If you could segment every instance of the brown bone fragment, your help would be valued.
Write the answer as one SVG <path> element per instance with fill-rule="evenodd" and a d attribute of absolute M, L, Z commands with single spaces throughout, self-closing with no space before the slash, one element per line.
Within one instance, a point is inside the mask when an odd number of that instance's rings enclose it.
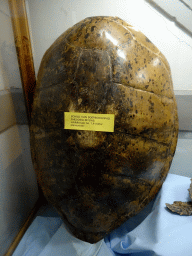
<path fill-rule="evenodd" d="M 178 214 L 181 215 L 185 215 L 189 216 L 192 215 L 192 202 L 187 202 L 175 201 L 173 202 L 175 203 L 171 204 L 166 203 L 167 208 L 173 212 Z M 192 198 L 192 178 L 191 181 L 190 188 L 188 189 L 191 200 Z"/>
<path fill-rule="evenodd" d="M 188 215 L 188 216 L 192 215 L 192 202 L 187 202 L 175 201 L 173 202 L 175 203 L 171 204 L 166 203 L 167 208 L 173 212 L 178 214 L 181 215 Z"/>

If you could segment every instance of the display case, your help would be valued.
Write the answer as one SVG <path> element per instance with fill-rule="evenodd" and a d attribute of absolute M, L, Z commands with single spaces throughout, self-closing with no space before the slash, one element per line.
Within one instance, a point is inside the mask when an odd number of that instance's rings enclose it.
<path fill-rule="evenodd" d="M 0 117 L 0 138 L 1 142 L 0 171 L 0 184 L 1 188 L 0 199 L 0 249 L 0 255 L 21 255 L 25 253 L 24 248 L 28 245 L 34 255 L 51 255 L 51 253 L 62 255 L 64 249 L 68 255 L 80 255 L 85 252 L 89 255 L 115 255 L 123 253 L 141 255 L 179 255 L 184 252 L 185 256 L 190 255 L 191 249 L 186 226 L 190 226 L 191 216 L 177 216 L 172 214 L 165 209 L 165 203 L 188 200 L 188 190 L 192 176 L 191 166 L 192 142 L 192 75 L 191 71 L 192 61 L 192 37 L 190 31 L 184 28 L 168 15 L 146 0 L 96 1 L 71 1 L 59 0 L 55 1 L 23 0 L 0 1 L 0 23 L 5 25 L 0 25 L 1 35 L 0 44 L 1 48 L 0 55 L 0 104 L 1 108 Z M 171 69 L 174 91 L 177 103 L 179 120 L 179 133 L 177 147 L 169 173 L 162 189 L 154 200 L 136 218 L 130 219 L 127 223 L 93 246 L 87 243 L 82 243 L 71 235 L 64 227 L 59 216 L 53 208 L 47 204 L 37 185 L 35 173 L 31 160 L 31 153 L 29 135 L 29 129 L 33 99 L 37 75 L 42 58 L 45 52 L 58 37 L 66 30 L 85 18 L 93 16 L 116 16 L 135 26 L 153 42 L 164 55 L 168 61 Z M 33 242 L 37 252 L 30 247 Z M 29 238 L 32 242 L 29 246 L 27 238 Z M 179 238 L 186 237 L 185 241 Z M 166 1 L 169 5 L 171 1 Z M 177 247 L 175 243 L 177 237 Z"/>

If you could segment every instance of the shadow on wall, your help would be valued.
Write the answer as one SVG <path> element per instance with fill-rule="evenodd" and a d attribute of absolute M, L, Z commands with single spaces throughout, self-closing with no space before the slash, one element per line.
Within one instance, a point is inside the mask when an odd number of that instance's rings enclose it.
<path fill-rule="evenodd" d="M 1 214 L 1 219 L 3 220 L 3 224 L 1 228 L 0 246 L 2 255 L 4 254 L 11 243 L 17 234 L 22 224 L 23 225 L 24 221 L 28 216 L 31 209 L 28 202 L 31 200 L 27 185 L 25 182 L 25 171 L 22 160 L 22 155 L 21 155 L 13 161 L 3 172 L 7 174 L 2 177 L 1 191 L 2 189 L 1 200 L 1 204 L 4 210 Z"/>
<path fill-rule="evenodd" d="M 10 92 L 13 102 L 14 108 L 16 119 L 16 123 L 19 125 L 27 125 L 28 123 L 26 108 L 24 99 L 23 90 L 19 88 L 12 88 L 11 87 Z"/>
<path fill-rule="evenodd" d="M 3 84 L 3 88 L 0 88 L 0 91 L 4 90 L 6 96 L 6 93 L 10 93 L 12 100 L 14 110 L 16 119 L 16 123 L 19 125 L 28 124 L 27 116 L 24 98 L 20 75 L 18 65 L 17 57 L 16 53 L 15 46 L 10 43 L 7 43 L 7 41 L 4 41 L 0 46 L 0 82 L 2 86 Z M 1 107 L 4 109 L 9 109 L 7 106 Z M 6 104 L 11 104 L 7 102 Z"/>
<path fill-rule="evenodd" d="M 19 70 L 17 56 L 16 52 L 15 45 L 12 44 L 7 42 L 8 41 L 4 41 L 0 46 L 1 46 L 0 52 L 1 58 L 1 66 L 3 81 L 4 87 L 5 85 L 5 89 L 18 88 L 22 88 L 21 84 L 21 80 Z"/>
<path fill-rule="evenodd" d="M 173 174 L 175 174 L 192 178 L 192 167 L 191 169 L 192 163 L 192 132 L 179 132 L 179 136 L 176 150 L 174 158 L 169 172 Z"/>

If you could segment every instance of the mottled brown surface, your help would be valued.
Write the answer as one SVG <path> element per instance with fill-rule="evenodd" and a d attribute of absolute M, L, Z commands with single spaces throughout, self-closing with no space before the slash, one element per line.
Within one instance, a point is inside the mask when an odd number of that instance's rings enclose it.
<path fill-rule="evenodd" d="M 192 202 L 187 202 L 175 201 L 173 202 L 175 203 L 171 204 L 166 203 L 167 208 L 173 212 L 178 214 L 181 215 L 185 215 L 189 216 L 192 215 Z"/>
<path fill-rule="evenodd" d="M 56 40 L 44 55 L 39 71 L 34 103 L 31 127 L 31 146 L 33 162 L 36 168 L 38 180 L 47 199 L 56 207 L 73 234 L 80 239 L 93 243 L 98 241 L 129 218 L 135 215 L 149 203 L 159 190 L 168 173 L 176 147 L 178 131 L 177 109 L 169 66 L 165 58 L 153 44 L 141 33 L 120 19 L 111 17 L 94 17 L 85 19 L 68 30 Z M 64 130 L 63 112 L 74 112 L 108 114 L 115 114 L 115 119 L 114 133 L 107 132 Z"/>
<path fill-rule="evenodd" d="M 173 204 L 170 204 L 166 203 L 167 208 L 173 212 L 178 214 L 181 215 L 185 215 L 189 216 L 192 215 L 192 203 L 191 201 L 189 202 L 174 201 Z M 190 188 L 188 189 L 190 198 L 192 201 L 192 178 L 191 181 Z"/>
<path fill-rule="evenodd" d="M 188 190 L 189 191 L 189 195 L 192 201 L 192 178 L 191 181 L 190 186 Z"/>

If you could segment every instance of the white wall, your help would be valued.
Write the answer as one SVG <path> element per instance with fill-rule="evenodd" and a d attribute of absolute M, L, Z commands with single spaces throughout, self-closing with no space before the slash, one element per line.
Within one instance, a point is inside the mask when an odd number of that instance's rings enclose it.
<path fill-rule="evenodd" d="M 31 210 L 34 206 L 38 198 L 38 194 L 35 174 L 31 163 L 30 158 L 29 137 L 28 126 L 24 125 L 21 126 L 15 125 L 0 134 L 0 255 L 4 255 L 7 250 L 27 218 Z"/>
<path fill-rule="evenodd" d="M 72 1 L 64 0 L 27 0 L 28 6 L 28 13 L 30 21 L 34 54 L 35 69 L 37 73 L 43 55 L 48 48 L 60 34 L 62 34 L 65 30 L 86 17 L 100 15 L 108 15 L 117 16 L 123 19 L 129 23 L 136 26 L 157 46 L 167 59 L 171 67 L 175 93 L 180 94 L 177 90 L 187 90 L 187 94 L 192 95 L 192 73 L 191 69 L 192 65 L 192 37 L 186 34 L 172 22 L 163 16 L 144 0 L 70 0 Z"/>
<path fill-rule="evenodd" d="M 179 134 L 179 137 L 175 154 L 169 173 L 171 173 L 175 174 L 192 178 L 192 168 L 191 170 L 192 160 L 191 158 L 192 154 L 192 132 L 183 132 Z"/>
<path fill-rule="evenodd" d="M 0 0 L 0 91 L 3 90 L 11 88 L 21 88 L 21 82 L 18 64 L 17 59 L 15 46 L 13 34 L 9 9 L 8 2 L 7 0 Z"/>
<path fill-rule="evenodd" d="M 170 64 L 178 108 L 179 118 L 179 124 L 180 130 L 192 130 L 192 37 L 187 34 L 179 28 L 171 21 L 156 10 L 145 0 L 58 0 L 26 0 L 28 7 L 28 15 L 31 32 L 31 36 L 33 47 L 34 60 L 36 73 L 37 74 L 42 57 L 45 52 L 54 41 L 67 29 L 83 19 L 87 17 L 100 15 L 117 16 L 123 19 L 129 23 L 138 27 L 159 49 L 165 56 Z M 191 166 L 192 138 L 187 137 L 185 138 L 179 138 L 177 149 L 170 172 L 171 173 L 192 177 L 190 166 Z"/>
<path fill-rule="evenodd" d="M 18 97 L 12 98 L 12 88 L 21 94 L 22 92 L 21 81 L 19 71 L 12 28 L 11 19 L 7 0 L 1 0 L 0 3 L 0 256 L 4 254 L 19 231 L 30 211 L 33 207 L 38 197 L 38 193 L 35 173 L 31 161 L 29 141 L 29 131 L 27 125 L 18 125 L 14 103 L 15 99 L 20 98 Z M 17 103 L 20 107 L 20 102 Z"/>

